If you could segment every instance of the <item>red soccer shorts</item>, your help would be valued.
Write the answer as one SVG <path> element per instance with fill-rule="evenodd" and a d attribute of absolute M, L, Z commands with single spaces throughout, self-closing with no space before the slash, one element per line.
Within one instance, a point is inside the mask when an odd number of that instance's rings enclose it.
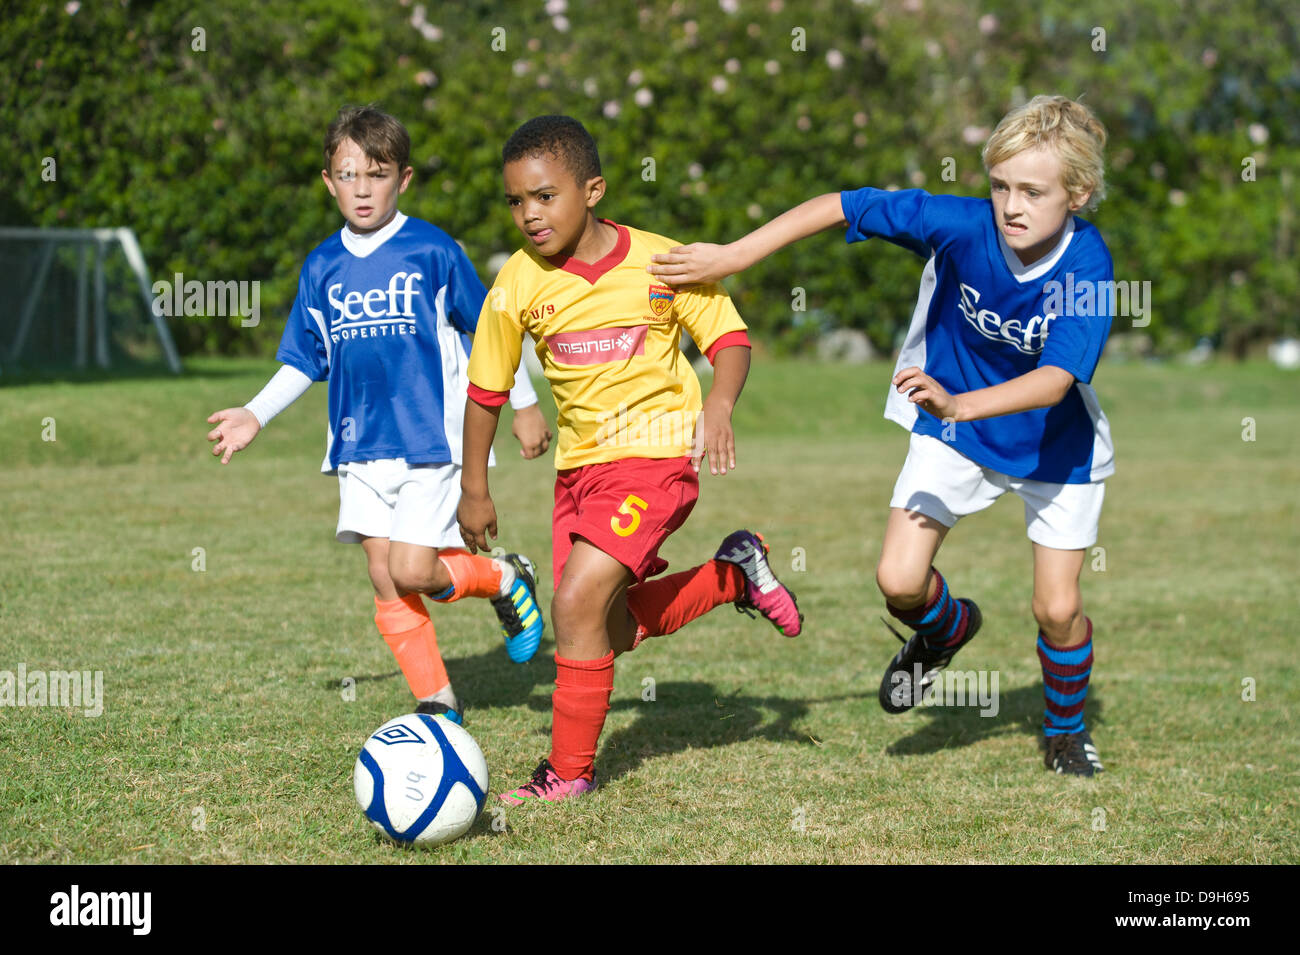
<path fill-rule="evenodd" d="M 658 551 L 669 535 L 682 525 L 697 501 L 699 488 L 698 477 L 687 457 L 663 459 L 628 458 L 560 471 L 557 475 L 553 516 L 553 556 L 554 582 L 557 589 L 575 538 L 583 538 L 627 567 L 639 582 L 666 569 L 669 563 L 658 556 Z"/>

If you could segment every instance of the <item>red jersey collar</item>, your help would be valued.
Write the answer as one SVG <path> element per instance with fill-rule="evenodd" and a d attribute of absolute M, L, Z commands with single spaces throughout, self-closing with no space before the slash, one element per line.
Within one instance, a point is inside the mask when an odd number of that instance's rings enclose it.
<path fill-rule="evenodd" d="M 630 248 L 630 234 L 627 228 L 607 219 L 598 219 L 598 221 L 613 226 L 617 232 L 616 243 L 612 250 L 596 263 L 588 263 L 571 256 L 558 255 L 545 257 L 548 262 L 565 271 L 582 277 L 594 285 L 597 280 L 625 260 Z"/>

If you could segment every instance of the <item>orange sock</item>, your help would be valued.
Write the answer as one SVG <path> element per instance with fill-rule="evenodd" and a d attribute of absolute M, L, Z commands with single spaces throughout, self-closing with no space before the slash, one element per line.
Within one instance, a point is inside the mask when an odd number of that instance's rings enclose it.
<path fill-rule="evenodd" d="M 553 698 L 553 717 L 551 765 L 560 778 L 570 780 L 583 776 L 591 780 L 594 773 L 594 760 L 598 739 L 603 728 L 613 688 L 614 654 L 612 650 L 600 659 L 584 661 L 569 660 L 555 654 L 557 669 L 556 688 Z"/>
<path fill-rule="evenodd" d="M 628 590 L 628 608 L 639 625 L 632 649 L 647 637 L 669 634 L 716 607 L 737 600 L 744 592 L 744 576 L 738 565 L 714 559 L 694 568 L 661 578 L 635 585 Z"/>
<path fill-rule="evenodd" d="M 419 594 L 409 594 L 396 600 L 386 601 L 375 598 L 376 612 L 375 621 L 380 633 L 392 651 L 415 697 L 420 700 L 428 699 L 449 684 L 449 678 L 438 649 L 434 625 Z"/>
<path fill-rule="evenodd" d="M 501 580 L 501 569 L 492 558 L 481 555 L 472 555 L 462 549 L 444 549 L 439 552 L 438 558 L 447 570 L 453 582 L 449 590 L 430 598 L 437 602 L 448 603 L 467 597 L 495 598 L 499 595 Z"/>

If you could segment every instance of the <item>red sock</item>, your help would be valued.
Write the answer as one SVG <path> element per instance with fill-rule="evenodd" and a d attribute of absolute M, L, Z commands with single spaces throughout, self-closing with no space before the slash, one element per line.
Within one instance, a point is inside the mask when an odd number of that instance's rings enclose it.
<path fill-rule="evenodd" d="M 494 598 L 498 596 L 501 583 L 501 570 L 492 558 L 481 555 L 472 555 L 462 549 L 444 549 L 439 552 L 438 560 L 444 565 L 453 583 L 449 591 L 430 597 L 438 602 L 447 603 L 467 597 Z"/>
<path fill-rule="evenodd" d="M 639 625 L 632 650 L 646 637 L 669 634 L 718 606 L 734 601 L 744 594 L 745 578 L 739 567 L 732 563 L 715 559 L 695 568 L 633 586 L 628 591 L 628 608 Z"/>
<path fill-rule="evenodd" d="M 598 739 L 603 728 L 613 688 L 614 654 L 612 650 L 606 655 L 596 660 L 576 661 L 554 655 L 557 667 L 556 688 L 553 698 L 552 750 L 549 758 L 552 767 L 560 778 L 570 780 L 583 776 L 590 780 L 594 774 L 594 760 Z"/>
<path fill-rule="evenodd" d="M 435 629 L 420 594 L 409 594 L 396 600 L 386 601 L 375 598 L 377 628 L 392 651 L 415 697 L 421 700 L 428 699 L 449 684 L 449 678 L 437 646 Z"/>

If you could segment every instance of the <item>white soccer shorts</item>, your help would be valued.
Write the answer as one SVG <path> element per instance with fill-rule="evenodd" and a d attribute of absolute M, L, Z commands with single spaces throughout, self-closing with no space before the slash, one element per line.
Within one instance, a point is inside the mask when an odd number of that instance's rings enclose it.
<path fill-rule="evenodd" d="M 1104 492 L 1104 480 L 1085 484 L 1061 484 L 1012 477 L 978 465 L 946 443 L 931 436 L 912 433 L 908 454 L 893 491 L 890 507 L 919 512 L 950 528 L 962 517 L 984 510 L 1009 490 L 1024 501 L 1027 536 L 1031 541 L 1054 549 L 1069 550 L 1086 549 L 1096 542 Z"/>
<path fill-rule="evenodd" d="M 409 464 L 402 458 L 340 464 L 338 471 L 340 486 L 340 510 L 336 538 L 342 543 L 359 543 L 363 537 L 380 537 L 395 541 L 436 548 L 464 546 L 458 527 L 456 514 L 460 498 L 460 467 L 454 464 Z"/>

